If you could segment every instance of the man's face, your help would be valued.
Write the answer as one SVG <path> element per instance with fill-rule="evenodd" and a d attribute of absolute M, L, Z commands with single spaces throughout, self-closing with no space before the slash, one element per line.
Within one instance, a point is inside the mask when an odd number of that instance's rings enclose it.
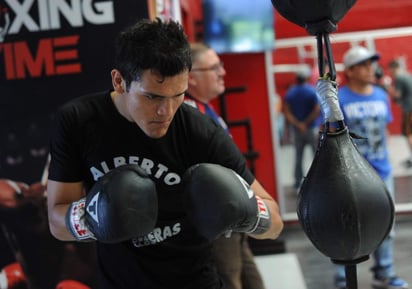
<path fill-rule="evenodd" d="M 389 74 L 393 77 L 394 77 L 398 74 L 399 70 L 399 68 L 393 67 L 389 67 Z"/>
<path fill-rule="evenodd" d="M 157 74 L 147 69 L 142 75 L 140 81 L 132 81 L 129 90 L 124 93 L 122 97 L 123 98 L 126 117 L 133 121 L 144 131 L 146 135 L 152 138 L 160 138 L 166 134 L 175 114 L 177 110 L 184 100 L 184 95 L 187 89 L 188 70 L 175 76 L 163 78 Z"/>
<path fill-rule="evenodd" d="M 224 81 L 224 77 L 226 73 L 222 63 L 219 58 L 217 54 L 211 49 L 210 49 L 200 55 L 199 55 L 198 59 L 193 63 L 192 71 L 190 73 L 190 84 L 197 92 L 197 94 L 202 95 L 202 100 L 206 102 L 211 100 L 220 94 L 224 92 L 225 88 Z"/>
<path fill-rule="evenodd" d="M 345 70 L 348 77 L 351 81 L 356 81 L 356 82 L 365 84 L 372 83 L 375 81 L 375 68 L 373 64 L 373 61 L 369 60 L 368 60 L 361 63 L 355 65 Z"/>

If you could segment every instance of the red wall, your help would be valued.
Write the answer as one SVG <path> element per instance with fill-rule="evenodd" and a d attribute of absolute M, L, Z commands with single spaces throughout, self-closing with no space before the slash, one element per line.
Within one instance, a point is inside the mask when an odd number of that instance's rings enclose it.
<path fill-rule="evenodd" d="M 198 32 L 199 28 L 196 23 L 201 21 L 202 17 L 202 11 L 201 0 L 180 0 L 181 13 L 183 25 L 185 29 L 185 32 L 188 37 L 190 41 L 194 41 Z"/>
<path fill-rule="evenodd" d="M 255 151 L 259 152 L 260 156 L 256 161 L 256 176 L 269 193 L 276 197 L 275 172 L 271 131 L 270 112 L 267 88 L 266 76 L 263 53 L 254 53 L 252 54 L 229 54 L 221 55 L 221 59 L 224 61 L 227 74 L 225 78 L 226 87 L 246 86 L 246 92 L 229 94 L 226 97 L 228 116 L 228 120 L 235 120 L 249 118 L 251 122 L 253 146 Z M 244 129 L 232 129 L 231 131 L 235 141 L 242 151 L 246 151 L 246 138 Z"/>

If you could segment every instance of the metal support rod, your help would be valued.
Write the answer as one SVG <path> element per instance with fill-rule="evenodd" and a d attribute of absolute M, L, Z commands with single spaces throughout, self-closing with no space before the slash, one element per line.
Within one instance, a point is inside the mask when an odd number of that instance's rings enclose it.
<path fill-rule="evenodd" d="M 324 39 L 327 57 L 328 64 L 329 68 L 329 72 L 330 80 L 335 81 L 336 79 L 336 72 L 334 60 L 333 56 L 330 41 L 328 32 L 323 35 L 324 37 Z"/>
<path fill-rule="evenodd" d="M 329 79 L 333 81 L 337 80 L 336 79 L 336 70 L 333 56 L 330 42 L 329 35 L 328 33 L 321 33 L 316 36 L 317 38 L 318 61 L 319 75 L 321 77 L 323 77 L 325 73 L 325 62 L 324 47 L 325 45 L 326 56 L 326 60 L 328 64 L 329 72 L 328 70 Z"/>
<path fill-rule="evenodd" d="M 322 34 L 319 34 L 315 37 L 317 37 L 317 43 L 318 61 L 318 66 L 319 76 L 322 77 L 324 76 L 325 69 L 324 60 L 323 49 Z"/>
<path fill-rule="evenodd" d="M 346 288 L 349 289 L 357 289 L 357 279 L 356 264 L 348 264 L 350 265 L 345 265 L 346 284 Z"/>

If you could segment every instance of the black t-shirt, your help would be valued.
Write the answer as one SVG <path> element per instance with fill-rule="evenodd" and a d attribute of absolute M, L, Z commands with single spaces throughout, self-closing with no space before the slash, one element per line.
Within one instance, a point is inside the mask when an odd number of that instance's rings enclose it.
<path fill-rule="evenodd" d="M 210 245 L 187 221 L 182 200 L 181 178 L 185 171 L 192 165 L 203 162 L 219 164 L 234 170 L 250 184 L 255 179 L 246 166 L 246 160 L 226 132 L 209 118 L 190 106 L 183 103 L 177 112 L 166 135 L 158 139 L 150 138 L 134 123 L 119 115 L 108 92 L 78 98 L 65 105 L 57 114 L 54 123 L 50 147 L 51 157 L 49 179 L 62 182 L 74 182 L 83 181 L 87 192 L 97 179 L 115 167 L 129 163 L 137 164 L 146 170 L 151 178 L 156 183 L 159 210 L 157 224 L 155 230 L 147 236 L 116 244 L 104 244 L 97 242 L 98 260 L 102 278 L 102 288 L 149 288 L 210 289 L 220 288 L 219 281 L 211 258 Z"/>

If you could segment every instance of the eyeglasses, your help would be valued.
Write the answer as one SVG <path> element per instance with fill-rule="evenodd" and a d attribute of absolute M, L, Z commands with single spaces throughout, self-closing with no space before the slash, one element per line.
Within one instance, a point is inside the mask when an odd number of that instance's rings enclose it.
<path fill-rule="evenodd" d="M 192 71 L 213 71 L 218 72 L 219 70 L 224 68 L 224 64 L 221 60 L 220 62 L 216 64 L 206 68 L 192 68 Z"/>

